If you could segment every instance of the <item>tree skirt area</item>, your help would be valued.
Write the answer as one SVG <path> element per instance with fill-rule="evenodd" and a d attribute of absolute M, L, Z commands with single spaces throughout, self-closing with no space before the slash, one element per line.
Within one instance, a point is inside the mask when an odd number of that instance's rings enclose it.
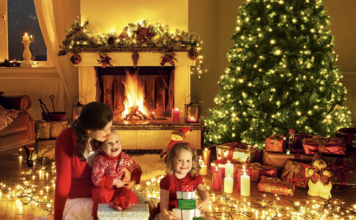
<path fill-rule="evenodd" d="M 159 154 L 144 154 L 146 155 L 138 156 L 132 156 L 131 158 L 135 161 L 141 166 L 143 173 L 141 177 L 141 180 L 148 180 L 160 175 L 166 175 L 165 171 L 166 163 L 164 162 L 164 158 L 160 158 Z"/>

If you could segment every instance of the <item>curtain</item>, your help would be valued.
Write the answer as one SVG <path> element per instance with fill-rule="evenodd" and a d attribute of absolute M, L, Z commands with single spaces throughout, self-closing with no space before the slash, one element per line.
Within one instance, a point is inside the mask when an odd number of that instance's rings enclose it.
<path fill-rule="evenodd" d="M 70 110 L 74 96 L 77 96 L 78 92 L 78 73 L 77 69 L 70 61 L 70 55 L 62 56 L 58 56 L 59 46 L 65 38 L 66 34 L 65 29 L 70 27 L 74 18 L 79 14 L 75 15 L 73 8 L 73 4 L 72 0 L 34 0 L 35 6 L 40 27 L 47 49 L 48 53 L 52 60 L 55 68 L 58 73 L 63 84 L 65 95 L 65 99 L 66 111 Z"/>

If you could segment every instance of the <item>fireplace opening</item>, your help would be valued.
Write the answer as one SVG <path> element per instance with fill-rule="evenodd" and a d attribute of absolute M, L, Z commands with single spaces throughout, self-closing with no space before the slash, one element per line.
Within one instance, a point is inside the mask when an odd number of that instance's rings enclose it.
<path fill-rule="evenodd" d="M 96 100 L 109 106 L 114 111 L 114 124 L 126 123 L 130 122 L 135 123 L 139 122 L 160 121 L 164 121 L 171 117 L 172 110 L 174 105 L 174 67 L 135 67 L 122 67 L 106 68 L 96 67 L 97 78 L 96 89 L 97 93 Z"/>

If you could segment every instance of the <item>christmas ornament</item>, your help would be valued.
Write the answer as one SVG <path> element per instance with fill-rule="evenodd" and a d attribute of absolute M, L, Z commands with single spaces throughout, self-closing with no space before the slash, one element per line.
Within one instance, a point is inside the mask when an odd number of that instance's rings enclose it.
<path fill-rule="evenodd" d="M 141 27 L 138 23 L 138 29 L 137 31 L 133 31 L 137 34 L 136 40 L 139 41 L 144 41 L 146 44 L 147 38 L 149 38 L 153 37 L 157 34 L 149 32 L 150 26 L 147 28 Z"/>
<path fill-rule="evenodd" d="M 70 60 L 73 64 L 77 65 L 77 64 L 81 63 L 82 59 L 80 55 L 76 53 L 75 53 L 71 56 Z"/>
<path fill-rule="evenodd" d="M 111 58 L 107 56 L 103 55 L 100 53 L 99 52 L 100 59 L 101 60 L 97 59 L 98 63 L 102 65 L 102 68 L 106 68 L 107 65 L 111 66 L 109 67 L 114 67 L 110 62 Z"/>
<path fill-rule="evenodd" d="M 108 44 L 114 44 L 116 39 L 114 37 L 110 37 L 108 40 Z"/>
<path fill-rule="evenodd" d="M 196 48 L 191 48 L 188 52 L 188 58 L 192 60 L 197 60 L 199 54 L 197 50 L 194 49 Z"/>
<path fill-rule="evenodd" d="M 121 39 L 125 38 L 125 35 L 121 33 L 119 36 L 120 40 Z"/>
<path fill-rule="evenodd" d="M 77 27 L 76 30 L 77 32 L 81 32 L 82 30 L 82 28 L 81 27 Z"/>
<path fill-rule="evenodd" d="M 174 68 L 175 66 L 174 61 L 175 59 L 178 63 L 178 60 L 175 58 L 173 57 L 176 56 L 175 52 L 174 54 L 173 52 L 172 55 L 168 55 L 167 53 L 164 57 L 160 57 L 163 58 L 161 63 L 159 64 L 161 64 L 161 68 L 164 67 L 165 63 L 170 63 Z"/>
<path fill-rule="evenodd" d="M 168 157 L 168 155 L 167 153 L 175 143 L 182 142 L 185 137 L 185 133 L 192 130 L 188 127 L 182 127 L 184 128 L 180 128 L 173 131 L 171 136 L 171 140 L 169 144 L 163 149 L 160 155 L 160 158 L 163 158 L 166 153 Z M 167 158 L 167 157 L 165 158 L 166 160 Z"/>
<path fill-rule="evenodd" d="M 321 153 L 316 153 L 314 156 L 311 164 L 312 168 L 308 169 L 307 167 L 306 170 L 306 176 L 309 177 L 308 184 L 309 188 L 308 193 L 308 195 L 313 196 L 318 196 L 322 198 L 327 199 L 331 198 L 331 193 L 332 185 L 331 181 L 332 173 L 331 171 L 327 170 L 328 166 L 326 161 L 324 157 Z"/>
<path fill-rule="evenodd" d="M 134 63 L 134 68 L 136 68 L 139 58 L 139 55 L 137 51 L 135 51 L 132 55 L 133 65 Z"/>

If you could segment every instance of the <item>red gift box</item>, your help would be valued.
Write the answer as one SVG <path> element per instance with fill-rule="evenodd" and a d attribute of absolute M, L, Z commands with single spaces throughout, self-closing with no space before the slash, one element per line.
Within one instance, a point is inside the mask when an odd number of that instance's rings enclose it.
<path fill-rule="evenodd" d="M 231 143 L 226 143 L 219 145 L 216 146 L 217 160 L 220 163 L 227 163 L 225 162 L 229 161 L 232 163 L 247 163 L 259 161 L 261 160 L 260 156 L 261 152 L 258 148 L 255 148 L 244 143 L 230 142 Z"/>
<path fill-rule="evenodd" d="M 286 164 L 285 168 L 281 176 L 281 179 L 284 181 L 290 182 L 295 184 L 297 186 L 302 188 L 306 188 L 308 184 L 308 180 L 305 173 L 306 168 L 310 168 L 310 165 L 302 163 L 295 161 L 288 160 Z"/>
<path fill-rule="evenodd" d="M 264 166 L 258 163 L 250 163 L 252 164 L 247 164 L 246 167 L 245 171 L 248 176 L 250 176 L 250 181 L 253 182 L 259 182 L 262 176 L 273 177 L 277 178 L 278 176 L 277 168 L 272 166 Z M 235 176 L 234 174 L 235 179 L 238 183 L 238 190 L 240 190 L 241 183 L 240 178 L 241 180 L 241 175 L 245 174 L 244 173 L 243 167 L 241 165 L 237 165 L 236 167 L 235 165 Z"/>
<path fill-rule="evenodd" d="M 182 185 L 181 187 L 181 191 L 186 192 L 190 192 L 194 190 L 194 189 L 193 185 Z"/>
<path fill-rule="evenodd" d="M 258 185 L 258 190 L 262 192 L 272 193 L 275 194 L 287 196 L 293 196 L 295 191 L 295 185 L 292 183 L 284 181 L 279 180 L 281 179 L 275 178 L 262 176 L 262 178 L 259 184 Z"/>
<path fill-rule="evenodd" d="M 355 139 L 356 139 L 356 128 L 343 128 L 339 130 L 335 133 L 336 138 L 337 137 L 341 137 L 344 138 L 347 147 L 356 147 L 356 143 L 352 141 Z"/>
<path fill-rule="evenodd" d="M 291 129 L 289 129 L 288 134 L 289 134 L 288 145 L 291 153 L 304 153 L 303 146 L 302 142 L 304 138 L 311 138 L 315 135 L 304 133 L 300 133 L 295 130 Z"/>
<path fill-rule="evenodd" d="M 333 175 L 331 179 L 333 186 L 333 188 L 350 189 L 355 190 L 356 188 L 356 159 L 354 158 L 332 158 L 328 157 L 326 158 L 329 168 L 328 168 L 331 172 L 332 170 Z"/>
<path fill-rule="evenodd" d="M 286 139 L 283 134 L 279 135 L 273 135 L 267 138 L 266 139 L 266 146 L 265 150 L 271 152 L 285 152 L 285 149 L 287 144 Z"/>
<path fill-rule="evenodd" d="M 303 148 L 306 155 L 312 155 L 318 152 L 328 154 L 332 154 L 345 155 L 346 149 L 346 145 L 344 139 L 340 137 L 330 137 L 332 138 L 317 136 L 312 137 L 314 138 L 305 138 L 303 141 Z"/>

